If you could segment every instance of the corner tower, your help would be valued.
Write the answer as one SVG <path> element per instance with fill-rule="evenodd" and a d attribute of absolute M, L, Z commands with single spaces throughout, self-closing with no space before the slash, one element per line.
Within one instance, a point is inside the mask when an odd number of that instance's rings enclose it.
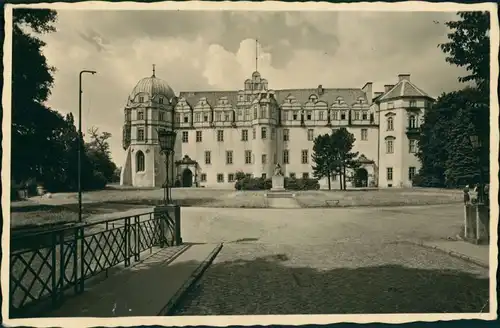
<path fill-rule="evenodd" d="M 123 140 L 123 147 L 126 152 L 125 162 L 122 167 L 120 179 L 120 185 L 127 185 L 141 187 L 157 187 L 163 185 L 166 175 L 166 171 L 164 163 L 164 156 L 161 152 L 158 140 L 157 131 L 161 129 L 173 130 L 173 108 L 177 99 L 167 82 L 156 77 L 154 65 L 152 76 L 141 79 L 129 95 L 124 111 Z M 175 176 L 170 173 L 170 177 Z M 172 159 L 170 162 L 173 167 Z"/>

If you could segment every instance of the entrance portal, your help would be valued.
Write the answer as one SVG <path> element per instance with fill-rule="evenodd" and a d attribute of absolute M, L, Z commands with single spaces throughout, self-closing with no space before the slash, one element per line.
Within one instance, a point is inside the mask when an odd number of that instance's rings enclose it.
<path fill-rule="evenodd" d="M 366 169 L 364 168 L 360 168 L 356 170 L 354 178 L 355 186 L 356 187 L 367 187 L 368 185 L 368 173 Z"/>
<path fill-rule="evenodd" d="M 188 168 L 187 168 L 183 171 L 182 176 L 182 187 L 191 187 L 193 182 L 193 175 L 190 169 Z"/>

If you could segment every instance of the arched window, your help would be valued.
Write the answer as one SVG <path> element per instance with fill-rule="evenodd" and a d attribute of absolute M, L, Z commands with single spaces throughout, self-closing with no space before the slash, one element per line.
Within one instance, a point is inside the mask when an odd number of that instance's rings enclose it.
<path fill-rule="evenodd" d="M 159 100 L 159 104 L 163 104 L 164 102 L 163 101 L 163 97 L 160 97 Z"/>
<path fill-rule="evenodd" d="M 387 120 L 387 131 L 393 131 L 394 129 L 394 122 L 393 117 L 388 117 Z"/>
<path fill-rule="evenodd" d="M 141 172 L 145 171 L 145 157 L 143 152 L 142 151 L 138 151 L 136 155 L 136 172 Z"/>
<path fill-rule="evenodd" d="M 413 115 L 412 114 L 409 118 L 408 122 L 409 124 L 409 128 L 416 128 L 416 117 Z"/>

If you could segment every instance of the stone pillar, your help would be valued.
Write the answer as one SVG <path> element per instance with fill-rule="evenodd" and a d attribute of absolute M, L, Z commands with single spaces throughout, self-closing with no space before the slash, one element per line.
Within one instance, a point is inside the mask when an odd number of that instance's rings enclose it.
<path fill-rule="evenodd" d="M 490 233 L 489 228 L 489 206 L 481 204 L 465 205 L 464 216 L 464 238 L 475 243 L 479 243 L 488 242 Z"/>
<path fill-rule="evenodd" d="M 181 231 L 180 206 L 173 204 L 168 204 L 154 207 L 154 218 L 158 221 L 157 229 L 159 229 L 160 241 L 160 246 L 163 247 L 173 246 L 175 245 L 177 246 L 182 244 Z"/>

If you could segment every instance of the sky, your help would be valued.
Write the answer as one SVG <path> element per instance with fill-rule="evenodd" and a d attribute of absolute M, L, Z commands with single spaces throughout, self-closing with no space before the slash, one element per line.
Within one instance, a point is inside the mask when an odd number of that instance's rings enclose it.
<path fill-rule="evenodd" d="M 320 84 L 327 88 L 361 88 L 368 81 L 374 82 L 374 91 L 383 91 L 383 84 L 397 84 L 397 75 L 403 73 L 411 74 L 411 81 L 432 96 L 459 89 L 464 86 L 456 80 L 464 71 L 445 62 L 445 56 L 437 46 L 446 41 L 449 30 L 443 22 L 457 19 L 456 13 L 446 12 L 352 12 L 324 11 L 319 12 L 293 11 L 111 11 L 58 10 L 57 32 L 41 36 L 47 44 L 43 51 L 49 64 L 56 68 L 54 86 L 47 105 L 63 113 L 78 113 L 78 72 L 83 69 L 97 70 L 97 75 L 84 75 L 83 88 L 82 123 L 84 130 L 94 126 L 113 135 L 110 141 L 113 160 L 121 167 L 125 152 L 121 146 L 123 110 L 129 94 L 139 80 L 152 74 L 152 65 L 156 64 L 156 76 L 167 81 L 176 93 L 184 91 L 233 90 L 242 89 L 244 80 L 250 77 L 255 68 L 256 39 L 259 40 L 258 70 L 269 82 L 269 89 L 296 88 L 315 88 Z"/>

